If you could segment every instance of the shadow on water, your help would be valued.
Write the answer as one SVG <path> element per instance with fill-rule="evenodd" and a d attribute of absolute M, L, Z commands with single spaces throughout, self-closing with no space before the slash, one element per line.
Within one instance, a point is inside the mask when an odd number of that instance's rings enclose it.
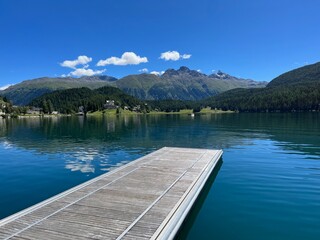
<path fill-rule="evenodd" d="M 200 211 L 211 189 L 220 169 L 223 163 L 223 159 L 221 158 L 216 165 L 215 168 L 208 179 L 207 182 L 204 187 L 201 191 L 195 203 L 191 209 L 185 220 L 179 230 L 175 238 L 175 240 L 179 240 L 186 239 Z"/>

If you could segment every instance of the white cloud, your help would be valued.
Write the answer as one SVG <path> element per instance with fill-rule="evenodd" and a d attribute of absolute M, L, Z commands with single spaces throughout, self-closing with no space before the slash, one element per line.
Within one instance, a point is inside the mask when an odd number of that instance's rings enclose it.
<path fill-rule="evenodd" d="M 142 73 L 147 73 L 148 71 L 148 69 L 146 68 L 142 68 L 144 69 L 137 70 Z"/>
<path fill-rule="evenodd" d="M 182 54 L 182 56 L 179 52 L 175 51 L 169 51 L 161 53 L 160 59 L 162 59 L 166 61 L 172 60 L 170 61 L 176 61 L 182 59 L 187 59 L 191 58 L 191 54 Z"/>
<path fill-rule="evenodd" d="M 1 87 L 0 86 L 0 91 L 4 90 L 10 87 L 11 86 L 15 85 L 13 84 L 9 84 L 5 85 Z"/>
<path fill-rule="evenodd" d="M 155 75 L 159 76 L 163 74 L 165 72 L 163 71 L 159 72 L 157 71 L 153 71 L 149 73 Z"/>
<path fill-rule="evenodd" d="M 173 60 L 171 61 L 176 61 L 180 59 L 180 55 L 179 52 L 175 51 L 166 51 L 168 52 L 161 53 L 161 54 L 160 58 L 166 60 L 166 61 Z"/>
<path fill-rule="evenodd" d="M 91 69 L 79 68 L 78 69 L 74 69 L 76 70 L 71 72 L 70 71 L 69 76 L 74 76 L 78 77 L 85 76 L 91 76 L 101 74 L 107 70 L 105 69 L 101 70 L 97 70 L 95 71 Z"/>
<path fill-rule="evenodd" d="M 191 58 L 191 54 L 184 54 L 180 56 L 182 57 L 180 58 L 185 59 L 190 59 Z"/>
<path fill-rule="evenodd" d="M 121 66 L 128 65 L 137 65 L 141 63 L 145 63 L 149 61 L 148 60 L 147 57 L 141 57 L 137 55 L 133 52 L 126 52 L 122 54 L 121 58 L 117 57 L 111 57 L 104 60 L 100 60 L 97 64 L 97 66 L 116 65 L 123 65 Z"/>
<path fill-rule="evenodd" d="M 200 73 L 201 71 L 201 69 L 199 69 L 196 71 Z"/>
<path fill-rule="evenodd" d="M 60 66 L 64 67 L 73 68 L 71 69 L 76 69 L 76 66 L 79 65 L 83 65 L 83 68 L 88 68 L 89 65 L 86 64 L 92 61 L 92 58 L 88 57 L 84 55 L 82 56 L 77 56 L 79 57 L 75 60 L 65 60 L 64 62 L 60 63 Z"/>

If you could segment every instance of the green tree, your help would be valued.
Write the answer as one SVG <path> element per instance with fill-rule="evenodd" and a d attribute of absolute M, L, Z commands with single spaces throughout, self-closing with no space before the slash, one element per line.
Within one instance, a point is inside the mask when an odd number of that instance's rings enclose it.
<path fill-rule="evenodd" d="M 47 114 L 49 111 L 49 109 L 47 101 L 45 99 L 42 101 L 42 105 L 41 106 L 43 110 L 43 112 Z"/>
<path fill-rule="evenodd" d="M 48 111 L 48 113 L 51 114 L 54 110 L 53 104 L 52 103 L 50 99 L 47 101 Z"/>

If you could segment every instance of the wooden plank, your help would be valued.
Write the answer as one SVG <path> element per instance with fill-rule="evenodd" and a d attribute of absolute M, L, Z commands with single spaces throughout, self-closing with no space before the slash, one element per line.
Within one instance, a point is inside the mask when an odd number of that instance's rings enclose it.
<path fill-rule="evenodd" d="M 82 240 L 89 239 L 79 235 L 73 235 L 59 232 L 50 230 L 51 229 L 44 229 L 40 228 L 37 226 L 33 227 L 35 228 L 29 229 L 27 230 L 22 233 L 21 234 L 24 236 L 22 236 L 19 234 L 17 237 L 26 238 L 32 240 L 42 240 L 46 239 L 55 240 Z M 10 240 L 12 239 L 11 237 Z"/>
<path fill-rule="evenodd" d="M 0 221 L 0 238 L 21 240 L 36 239 L 163 239 L 172 238 L 188 212 L 222 153 L 222 150 L 193 149 L 180 148 L 163 148 L 130 163 L 78 186 L 14 215 Z"/>

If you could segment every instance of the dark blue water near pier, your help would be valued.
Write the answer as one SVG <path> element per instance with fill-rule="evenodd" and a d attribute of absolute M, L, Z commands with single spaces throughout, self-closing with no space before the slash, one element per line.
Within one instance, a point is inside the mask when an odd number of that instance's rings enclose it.
<path fill-rule="evenodd" d="M 74 186 L 165 146 L 194 147 L 217 149 L 221 147 L 224 151 L 223 160 L 219 170 L 197 203 L 180 232 L 177 239 L 320 239 L 320 115 L 316 113 L 302 113 L 282 114 L 239 114 L 197 115 L 193 118 L 186 115 L 122 116 L 102 118 L 64 117 L 58 118 L 0 119 L 0 219 L 5 217 Z"/>

